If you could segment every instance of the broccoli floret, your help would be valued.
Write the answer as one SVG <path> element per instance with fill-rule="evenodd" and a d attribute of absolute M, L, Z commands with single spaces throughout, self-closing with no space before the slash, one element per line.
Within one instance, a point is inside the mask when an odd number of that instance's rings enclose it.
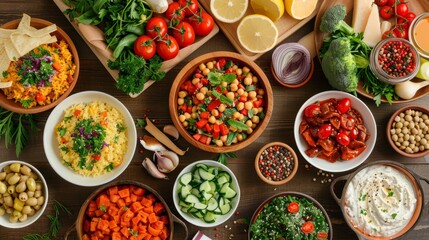
<path fill-rule="evenodd" d="M 350 39 L 343 37 L 333 40 L 331 43 L 328 50 L 325 54 L 322 60 L 322 69 L 324 73 L 327 78 L 330 85 L 335 88 L 342 91 L 351 92 L 355 92 L 357 87 L 358 79 L 357 72 L 359 68 L 366 68 L 369 62 L 365 57 L 358 55 L 353 55 L 351 51 L 351 46 Z"/>
<path fill-rule="evenodd" d="M 324 14 L 321 19 L 320 28 L 321 31 L 324 32 L 332 33 L 338 30 L 345 32 L 345 33 L 350 35 L 354 35 L 354 31 L 352 27 L 345 22 L 344 19 L 346 15 L 346 7 L 343 5 L 337 5 L 333 7 L 328 9 Z"/>

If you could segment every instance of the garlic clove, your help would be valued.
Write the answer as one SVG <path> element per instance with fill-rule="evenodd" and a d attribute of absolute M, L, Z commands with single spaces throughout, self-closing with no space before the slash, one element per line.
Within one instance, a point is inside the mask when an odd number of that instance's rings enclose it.
<path fill-rule="evenodd" d="M 149 158 L 145 158 L 142 163 L 143 167 L 147 170 L 150 175 L 158 179 L 163 179 L 168 180 L 168 176 L 158 170 L 156 166 Z"/>
<path fill-rule="evenodd" d="M 161 151 L 160 150 L 159 155 L 169 158 L 173 163 L 173 166 L 176 168 L 178 166 L 179 162 L 179 157 L 175 152 L 167 150 L 163 151 Z"/>
<path fill-rule="evenodd" d="M 154 157 L 156 157 L 156 164 L 159 171 L 165 173 L 169 173 L 175 169 L 175 168 L 172 161 L 167 157 L 160 155 L 159 152 L 155 152 Z"/>
<path fill-rule="evenodd" d="M 172 137 L 174 141 L 175 140 L 178 140 L 179 136 L 179 133 L 177 129 L 174 125 L 165 125 L 163 129 L 163 132 L 168 135 Z"/>
<path fill-rule="evenodd" d="M 167 150 L 158 140 L 153 137 L 152 137 L 148 135 L 144 135 L 142 140 L 140 140 L 140 142 L 145 149 L 156 152 L 157 151 L 162 151 Z"/>

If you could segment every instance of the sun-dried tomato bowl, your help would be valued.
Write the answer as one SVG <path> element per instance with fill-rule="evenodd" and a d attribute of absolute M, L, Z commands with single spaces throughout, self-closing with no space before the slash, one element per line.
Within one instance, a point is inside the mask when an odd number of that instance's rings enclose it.
<path fill-rule="evenodd" d="M 369 108 L 358 98 L 350 94 L 339 91 L 326 91 L 315 95 L 307 100 L 302 106 L 297 113 L 294 125 L 294 135 L 296 144 L 299 151 L 304 159 L 315 167 L 328 172 L 344 172 L 356 168 L 368 158 L 374 147 L 376 141 L 377 135 L 376 122 Z M 354 144 L 350 144 L 346 147 L 350 148 L 344 150 L 353 155 L 353 151 L 361 152 L 355 157 L 353 157 L 349 160 L 342 160 L 338 158 L 336 162 L 331 162 L 322 158 L 318 155 L 314 157 L 310 157 L 305 151 L 311 148 L 301 133 L 300 128 L 301 122 L 303 118 L 304 111 L 306 107 L 317 102 L 327 100 L 333 98 L 339 100 L 346 98 L 350 99 L 351 107 L 359 113 L 363 122 L 363 124 L 366 129 L 366 133 L 368 136 L 364 142 L 366 147 L 363 151 L 359 148 L 353 149 Z M 335 141 L 336 141 L 336 137 L 330 136 Z M 324 122 L 330 123 L 329 119 Z M 313 138 L 316 142 L 319 139 Z M 341 157 L 343 151 L 341 151 L 340 156 Z M 354 120 L 357 122 L 358 118 Z M 346 133 L 345 134 L 350 135 L 350 133 Z"/>

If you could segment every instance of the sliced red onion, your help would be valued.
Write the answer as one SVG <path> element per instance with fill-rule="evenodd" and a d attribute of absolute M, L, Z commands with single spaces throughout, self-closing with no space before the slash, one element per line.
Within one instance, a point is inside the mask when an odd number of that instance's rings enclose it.
<path fill-rule="evenodd" d="M 298 84 L 304 81 L 309 76 L 311 69 L 311 59 L 310 54 L 306 48 L 300 44 L 296 43 L 286 43 L 277 47 L 274 51 L 272 57 L 272 63 L 275 74 L 278 79 L 287 84 Z"/>

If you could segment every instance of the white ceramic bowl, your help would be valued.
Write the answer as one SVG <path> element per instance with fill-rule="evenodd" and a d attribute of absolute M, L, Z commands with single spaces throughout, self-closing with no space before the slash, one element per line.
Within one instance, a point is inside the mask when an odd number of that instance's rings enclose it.
<path fill-rule="evenodd" d="M 328 172 L 344 172 L 356 168 L 368 158 L 374 148 L 377 136 L 376 122 L 369 108 L 358 98 L 351 94 L 339 91 L 326 91 L 315 95 L 308 99 L 302 106 L 297 113 L 294 125 L 294 137 L 299 151 L 306 161 L 313 165 L 315 167 Z M 304 152 L 309 148 L 304 138 L 299 133 L 299 126 L 302 119 L 304 109 L 309 105 L 319 101 L 325 100 L 330 98 L 334 98 L 338 99 L 347 98 L 351 99 L 351 107 L 357 110 L 361 115 L 368 133 L 370 136 L 366 142 L 367 148 L 358 156 L 351 160 L 344 161 L 340 160 L 333 163 L 317 157 L 310 157 Z"/>
<path fill-rule="evenodd" d="M 98 186 L 106 183 L 116 178 L 127 168 L 133 157 L 135 151 L 137 139 L 137 134 L 133 118 L 125 106 L 117 99 L 105 93 L 94 91 L 85 91 L 70 96 L 56 106 L 49 116 L 45 126 L 43 138 L 45 154 L 51 166 L 59 176 L 71 183 L 82 186 Z M 128 138 L 128 144 L 122 164 L 111 171 L 95 177 L 89 176 L 84 176 L 77 173 L 68 168 L 62 161 L 59 151 L 58 143 L 55 136 L 55 127 L 64 117 L 64 110 L 65 110 L 73 105 L 84 102 L 90 102 L 93 101 L 98 101 L 106 103 L 120 112 L 124 119 L 126 127 L 126 134 Z"/>
<path fill-rule="evenodd" d="M 182 217 L 188 222 L 196 226 L 203 227 L 212 227 L 217 226 L 223 223 L 229 219 L 233 215 L 237 208 L 240 200 L 240 190 L 239 185 L 237 179 L 232 171 L 226 166 L 218 162 L 211 160 L 200 160 L 189 165 L 182 170 L 179 174 L 174 184 L 173 189 L 173 198 L 174 204 L 177 210 Z M 179 200 L 178 192 L 180 184 L 179 181 L 181 176 L 186 173 L 191 172 L 192 168 L 197 164 L 204 164 L 208 166 L 212 166 L 217 167 L 227 172 L 231 176 L 232 180 L 232 187 L 238 194 L 232 199 L 231 204 L 231 209 L 226 215 L 222 215 L 218 216 L 218 217 L 214 223 L 207 223 L 202 220 L 195 217 L 190 214 L 181 211 L 179 204 L 180 198 Z"/>
<path fill-rule="evenodd" d="M 48 187 L 46 181 L 43 176 L 35 167 L 28 163 L 22 161 L 14 160 L 9 160 L 11 161 L 7 161 L 0 163 L 0 171 L 5 167 L 13 163 L 21 163 L 19 164 L 28 166 L 31 170 L 37 174 L 38 178 L 35 182 L 41 181 L 43 184 L 43 195 L 45 199 L 44 203 L 40 209 L 33 216 L 29 217 L 28 217 L 26 221 L 22 222 L 11 223 L 9 220 L 9 214 L 6 214 L 2 216 L 0 216 L 0 226 L 2 226 L 8 228 L 23 228 L 29 226 L 40 218 L 45 210 L 48 202 Z"/>

